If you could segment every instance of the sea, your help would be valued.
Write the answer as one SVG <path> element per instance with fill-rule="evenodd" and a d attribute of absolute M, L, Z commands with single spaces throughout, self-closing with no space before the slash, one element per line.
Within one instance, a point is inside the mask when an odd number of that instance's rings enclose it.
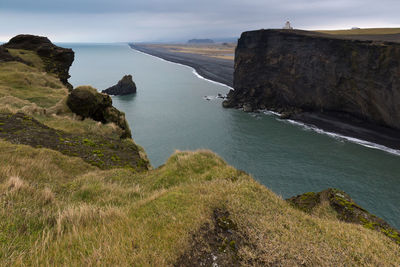
<path fill-rule="evenodd" d="M 154 168 L 162 165 L 177 150 L 209 149 L 221 156 L 227 163 L 250 174 L 258 181 L 282 197 L 286 198 L 311 191 L 316 192 L 332 187 L 344 190 L 360 205 L 372 213 L 378 215 L 395 227 L 400 230 L 400 151 L 392 150 L 374 144 L 321 131 L 317 128 L 290 121 L 280 120 L 277 114 L 266 111 L 258 113 L 246 113 L 240 110 L 222 108 L 222 99 L 218 98 L 218 94 L 224 95 L 231 89 L 227 86 L 207 80 L 200 76 L 190 67 L 173 63 L 133 50 L 126 44 L 76 44 L 59 44 L 71 48 L 75 51 L 75 60 L 70 71 L 71 76 L 69 80 L 75 87 L 81 85 L 91 85 L 100 91 L 114 85 L 126 74 L 131 74 L 137 86 L 137 94 L 127 96 L 112 96 L 113 105 L 125 113 L 136 143 L 144 148 Z"/>

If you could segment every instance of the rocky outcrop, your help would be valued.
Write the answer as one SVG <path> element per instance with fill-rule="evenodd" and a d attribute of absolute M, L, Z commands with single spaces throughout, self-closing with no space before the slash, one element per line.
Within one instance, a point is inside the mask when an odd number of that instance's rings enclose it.
<path fill-rule="evenodd" d="M 312 32 L 293 30 L 260 30 L 243 33 L 238 43 L 235 56 L 234 89 L 228 95 L 228 100 L 223 103 L 224 107 L 246 108 L 247 112 L 257 109 L 268 109 L 287 113 L 316 112 L 330 112 L 374 124 L 396 129 L 400 129 L 400 57 L 400 44 L 375 41 L 366 41 L 343 39 L 333 36 Z"/>
<path fill-rule="evenodd" d="M 74 53 L 72 49 L 68 49 L 59 47 L 55 45 L 46 37 L 37 36 L 31 35 L 19 35 L 14 37 L 7 43 L 3 45 L 4 48 L 17 49 L 22 49 L 27 50 L 34 51 L 40 56 L 44 63 L 45 71 L 49 73 L 56 74 L 63 83 L 72 91 L 72 85 L 68 83 L 69 73 L 69 69 L 74 59 Z"/>
<path fill-rule="evenodd" d="M 83 118 L 90 118 L 96 121 L 99 121 L 103 123 L 114 123 L 124 131 L 120 138 L 131 138 L 131 132 L 125 118 L 125 114 L 112 106 L 112 100 L 109 95 L 97 92 L 96 89 L 89 86 L 82 86 L 72 90 L 67 99 L 67 104 L 71 111 L 75 113 Z"/>
<path fill-rule="evenodd" d="M 126 95 L 136 93 L 136 85 L 133 81 L 132 79 L 132 75 L 125 75 L 117 84 L 107 89 L 102 91 L 102 93 L 106 93 L 110 95 Z"/>
<path fill-rule="evenodd" d="M 314 209 L 324 202 L 327 202 L 332 209 L 336 212 L 338 219 L 343 221 L 362 225 L 367 228 L 381 232 L 392 239 L 400 245 L 400 232 L 391 226 L 382 219 L 370 213 L 354 202 L 348 194 L 340 190 L 331 188 L 318 193 L 310 192 L 287 199 L 287 201 L 296 207 L 308 213 L 312 213 Z"/>

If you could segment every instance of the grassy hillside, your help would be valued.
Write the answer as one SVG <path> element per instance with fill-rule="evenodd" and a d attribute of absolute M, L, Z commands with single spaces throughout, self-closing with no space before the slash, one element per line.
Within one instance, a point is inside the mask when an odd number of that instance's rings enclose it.
<path fill-rule="evenodd" d="M 119 141 L 118 126 L 111 124 L 102 124 L 89 119 L 81 120 L 69 111 L 64 101 L 68 91 L 56 77 L 42 72 L 40 64 L 34 55 L 25 56 L 25 61 L 33 60 L 31 66 L 16 62 L 0 62 L 0 113 L 6 122 L 0 123 L 0 134 L 11 131 L 21 138 L 0 138 L 0 266 L 18 265 L 77 266 L 85 265 L 126 266 L 210 266 L 214 264 L 221 266 L 255 265 L 267 266 L 396 266 L 400 264 L 400 246 L 381 233 L 360 226 L 339 221 L 333 209 L 321 203 L 311 215 L 295 208 L 245 173 L 226 164 L 221 158 L 209 151 L 175 152 L 162 167 L 153 170 L 115 165 L 100 166 L 80 155 L 72 155 L 57 146 L 45 148 L 41 145 L 21 144 L 24 135 L 30 134 L 29 127 L 34 125 L 46 132 L 60 133 L 61 143 L 70 143 L 63 135 L 77 135 L 85 139 L 81 145 L 91 147 L 94 142 L 89 141 L 112 139 L 116 147 L 125 147 L 124 142 L 134 145 L 133 141 Z M 26 122 L 27 131 L 10 128 L 7 120 L 16 117 Z M 99 157 L 100 143 L 93 154 Z M 144 151 L 140 150 L 141 158 L 145 161 Z"/>
<path fill-rule="evenodd" d="M 366 28 L 364 29 L 344 30 L 319 30 L 316 32 L 327 33 L 325 34 L 345 35 L 377 35 L 396 34 L 400 34 L 400 28 Z"/>

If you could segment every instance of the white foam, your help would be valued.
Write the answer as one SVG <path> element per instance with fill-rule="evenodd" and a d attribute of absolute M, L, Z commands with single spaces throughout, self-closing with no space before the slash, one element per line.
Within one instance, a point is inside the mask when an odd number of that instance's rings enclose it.
<path fill-rule="evenodd" d="M 313 125 L 305 124 L 297 121 L 291 120 L 284 120 L 285 122 L 302 127 L 304 129 L 313 131 L 318 133 L 321 134 L 327 135 L 333 138 L 340 140 L 344 140 L 364 146 L 369 148 L 381 150 L 395 155 L 400 156 L 400 150 L 393 149 L 382 145 L 352 137 L 347 136 L 327 131 L 325 131 Z"/>
<path fill-rule="evenodd" d="M 197 77 L 201 79 L 209 82 L 215 84 L 226 87 L 230 89 L 234 89 L 233 88 L 225 84 L 208 79 L 200 75 L 193 67 L 179 63 L 174 62 L 167 60 L 164 59 L 157 56 L 152 55 L 138 50 L 132 47 L 131 48 L 140 53 L 156 58 L 162 61 L 167 62 L 181 66 L 191 69 L 193 74 Z"/>
<path fill-rule="evenodd" d="M 260 110 L 260 112 L 264 113 L 266 115 L 271 115 L 280 116 L 281 114 L 280 113 L 269 110 Z"/>

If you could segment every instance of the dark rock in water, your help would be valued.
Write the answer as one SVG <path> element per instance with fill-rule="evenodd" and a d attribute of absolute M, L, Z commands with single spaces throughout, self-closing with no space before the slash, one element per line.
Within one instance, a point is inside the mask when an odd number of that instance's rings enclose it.
<path fill-rule="evenodd" d="M 131 75 L 125 75 L 117 84 L 107 89 L 102 91 L 102 93 L 106 93 L 110 95 L 126 95 L 136 93 L 137 87 L 136 89 L 136 84 L 133 82 L 132 77 Z"/>
<path fill-rule="evenodd" d="M 331 188 L 318 193 L 310 192 L 287 199 L 287 201 L 294 205 L 296 207 L 308 213 L 312 213 L 312 210 L 324 202 L 328 202 L 330 206 L 336 213 L 338 219 L 350 223 L 360 224 L 369 229 L 381 232 L 393 240 L 400 245 L 400 232 L 382 219 L 368 212 L 353 201 L 348 194 L 340 190 Z"/>
<path fill-rule="evenodd" d="M 82 86 L 72 90 L 67 99 L 67 104 L 71 111 L 75 113 L 83 118 L 90 118 L 94 120 L 99 121 L 103 123 L 108 123 L 112 122 L 121 128 L 124 132 L 121 136 L 121 138 L 131 138 L 131 132 L 127 123 L 125 119 L 125 114 L 112 106 L 112 98 L 108 95 L 97 92 L 96 89 L 89 86 Z"/>
<path fill-rule="evenodd" d="M 226 99 L 226 95 L 222 95 L 221 93 L 218 93 L 217 98 L 224 99 Z"/>
<path fill-rule="evenodd" d="M 74 59 L 74 53 L 72 49 L 68 49 L 59 47 L 53 44 L 48 38 L 39 36 L 29 35 L 19 35 L 14 37 L 7 43 L 3 45 L 4 48 L 17 49 L 22 49 L 27 50 L 34 51 L 40 56 L 43 61 L 45 67 L 45 71 L 57 75 L 62 82 L 72 91 L 72 85 L 68 83 L 69 73 L 69 69 Z"/>
<path fill-rule="evenodd" d="M 395 129 L 400 129 L 400 51 L 400 44 L 375 41 L 365 41 L 346 39 L 337 36 L 297 30 L 259 30 L 243 33 L 238 43 L 235 56 L 234 89 L 228 95 L 228 100 L 223 103 L 224 107 L 239 107 L 249 103 L 255 110 L 263 106 L 269 109 L 292 110 L 299 107 L 305 112 L 340 112 L 357 119 Z"/>

